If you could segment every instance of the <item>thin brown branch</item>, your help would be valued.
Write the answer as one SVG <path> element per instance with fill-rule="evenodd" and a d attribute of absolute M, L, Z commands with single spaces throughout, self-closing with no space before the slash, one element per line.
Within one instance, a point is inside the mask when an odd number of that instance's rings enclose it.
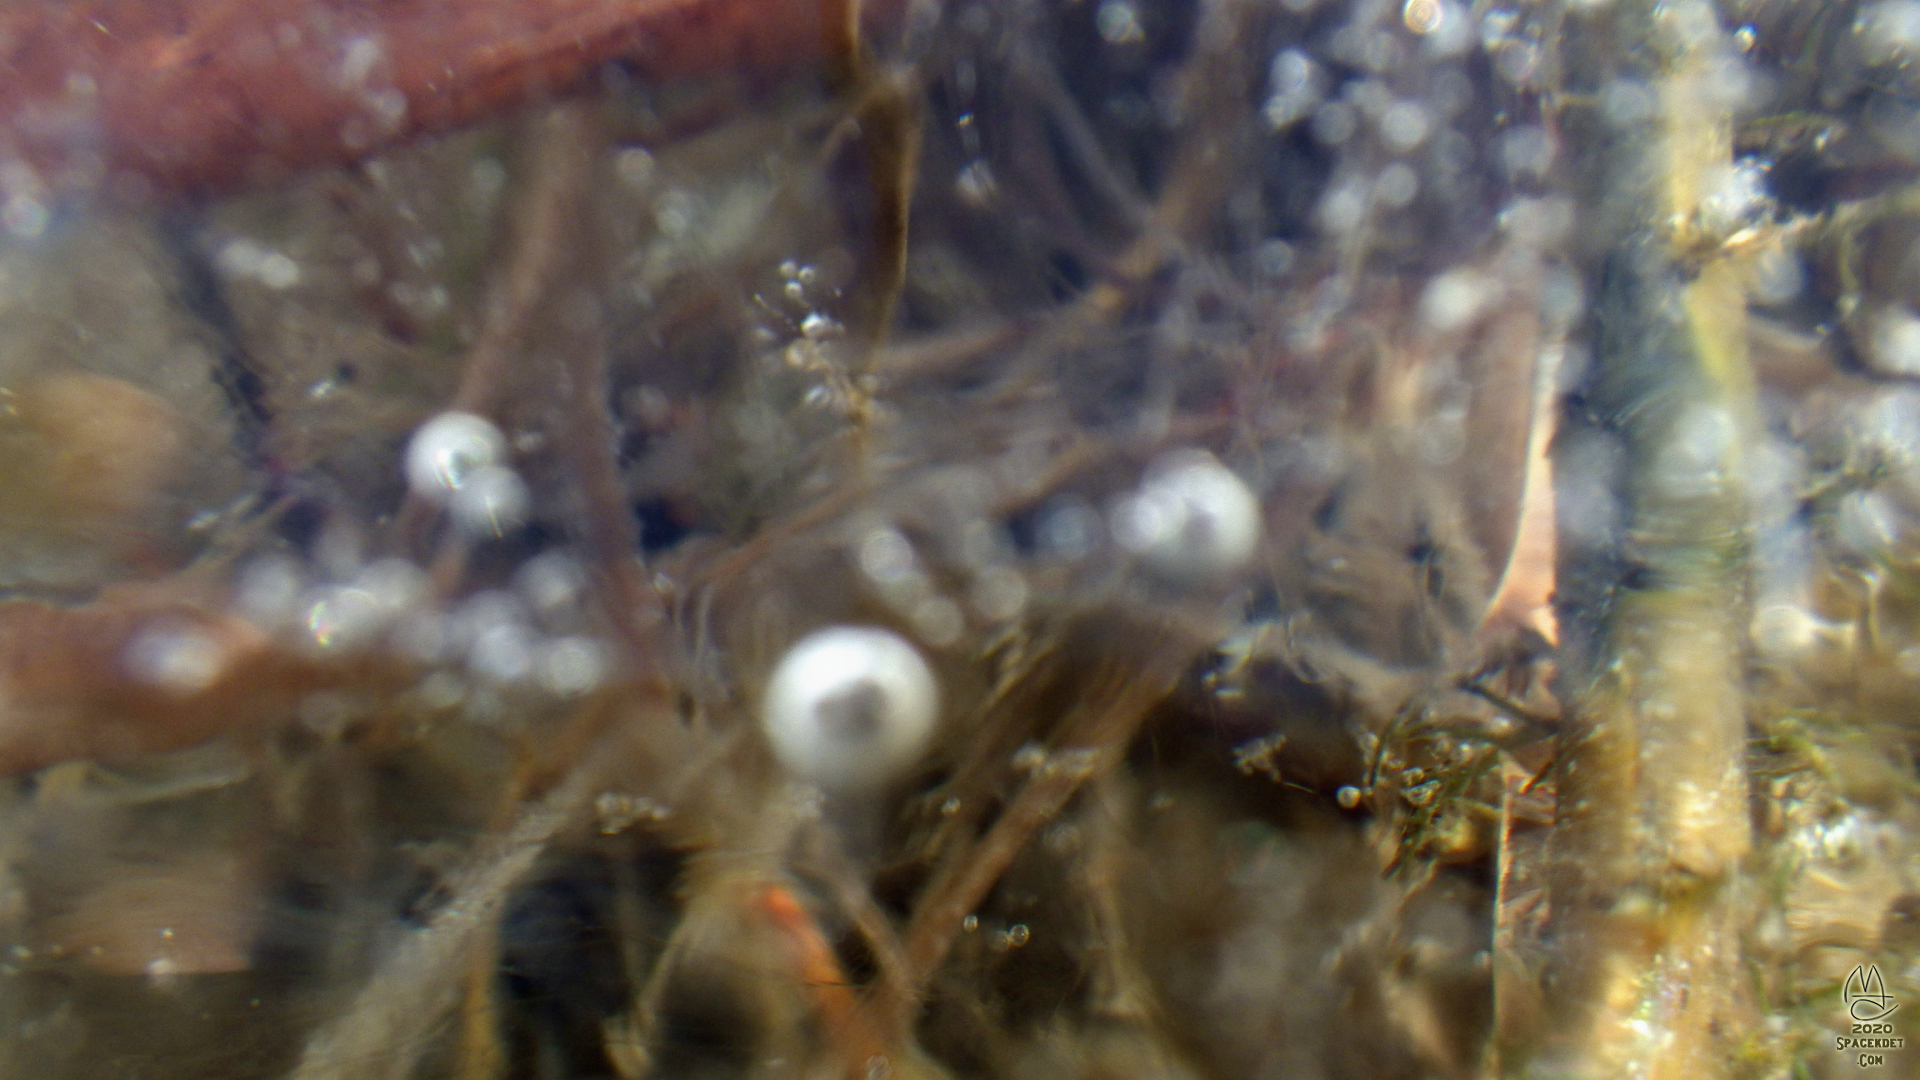
<path fill-rule="evenodd" d="M 564 780 L 521 814 L 509 831 L 487 846 L 451 885 L 451 898 L 424 928 L 411 933 L 390 953 L 344 1014 L 325 1026 L 309 1042 L 289 1080 L 406 1080 L 435 1032 L 446 1022 L 460 1002 L 463 972 L 472 956 L 488 954 L 485 945 L 513 889 L 557 835 L 581 821 L 619 763 L 629 763 L 637 752 L 635 730 L 653 727 L 643 723 L 621 725 L 582 755 Z M 608 709 L 610 700 L 588 708 Z"/>
<path fill-rule="evenodd" d="M 1061 749 L 1048 754 L 984 837 L 940 867 L 917 906 L 906 937 L 907 966 L 916 986 L 924 987 L 946 958 L 966 916 L 983 901 L 1036 831 L 1057 816 L 1086 782 L 1112 770 L 1122 761 L 1133 736 L 1154 705 L 1167 695 L 1179 667 L 1169 664 L 1165 670 L 1115 672 L 1104 690 L 1092 689 L 1067 723 Z M 1150 650 L 1149 655 L 1168 657 L 1178 652 L 1168 641 L 1165 648 Z"/>
<path fill-rule="evenodd" d="M 522 360 L 532 324 L 562 273 L 562 259 L 576 233 L 575 224 L 588 203 L 593 123 L 581 106 L 571 105 L 549 111 L 525 124 L 522 141 L 527 145 L 527 181 L 509 222 L 510 236 L 501 266 L 488 283 L 478 335 L 464 362 L 461 379 L 448 408 L 485 416 L 495 412 L 515 361 Z M 394 529 L 404 545 L 414 548 L 423 538 L 435 506 L 417 495 L 410 495 L 396 518 Z"/>

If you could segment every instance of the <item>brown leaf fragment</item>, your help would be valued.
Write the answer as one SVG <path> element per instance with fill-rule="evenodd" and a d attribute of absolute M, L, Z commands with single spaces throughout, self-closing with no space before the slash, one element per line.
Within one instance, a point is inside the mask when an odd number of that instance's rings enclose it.
<path fill-rule="evenodd" d="M 111 591 L 89 605 L 67 608 L 34 601 L 0 602 L 0 775 L 16 774 L 66 760 L 86 758 L 114 759 L 189 747 L 223 733 L 259 724 L 321 685 L 347 677 L 345 665 L 324 663 L 278 646 L 247 620 L 198 603 L 130 589 Z"/>
<path fill-rule="evenodd" d="M 619 61 L 645 82 L 738 73 L 750 82 L 766 82 L 822 51 L 824 37 L 815 0 L 346 0 L 293 3 L 276 0 L 36 0 L 0 7 L 0 154 L 30 165 L 44 191 L 107 190 L 116 194 L 203 194 L 273 181 L 304 169 L 350 161 L 418 134 L 448 130 L 517 106 L 577 90 L 608 62 Z"/>
<path fill-rule="evenodd" d="M 44 932 L 61 952 L 79 957 L 90 966 L 112 974 L 156 977 L 242 972 L 251 968 L 252 938 L 263 908 L 258 866 L 242 854 L 221 850 L 195 851 L 160 865 L 130 868 L 106 880 L 63 913 L 50 918 Z"/>

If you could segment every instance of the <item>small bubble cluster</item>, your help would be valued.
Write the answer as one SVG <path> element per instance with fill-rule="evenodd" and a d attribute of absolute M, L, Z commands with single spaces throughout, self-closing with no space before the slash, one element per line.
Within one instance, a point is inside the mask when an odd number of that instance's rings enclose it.
<path fill-rule="evenodd" d="M 248 238 L 236 238 L 222 245 L 215 256 L 215 266 L 227 278 L 237 280 L 252 280 L 273 291 L 283 291 L 298 285 L 302 275 L 300 265 L 287 254 Z"/>
<path fill-rule="evenodd" d="M 410 487 L 417 496 L 445 506 L 456 527 L 473 539 L 501 537 L 525 523 L 530 507 L 530 492 L 516 471 L 504 464 L 507 448 L 506 438 L 492 422 L 467 412 L 447 412 L 430 419 L 417 430 L 406 450 L 404 469 Z"/>
<path fill-rule="evenodd" d="M 408 560 L 389 556 L 362 563 L 346 559 L 330 569 L 319 560 L 309 563 L 284 555 L 261 556 L 243 568 L 235 581 L 234 606 L 253 626 L 320 661 L 382 653 L 427 669 L 418 688 L 421 703 L 433 709 L 454 708 L 512 688 L 568 698 L 593 692 L 615 671 L 617 656 L 611 645 L 590 631 L 583 608 L 584 574 L 570 555 L 551 550 L 522 563 L 509 589 L 484 589 L 449 604 L 436 596 L 427 572 Z M 197 691 L 220 677 L 227 655 L 223 646 L 201 630 L 161 623 L 135 637 L 124 658 L 132 675 L 181 694 Z"/>
<path fill-rule="evenodd" d="M 854 544 L 854 560 L 862 575 L 892 609 L 906 618 L 918 637 L 934 647 L 946 647 L 959 642 L 967 626 L 966 612 L 956 599 L 940 593 L 911 541 L 895 525 L 873 524 L 860 531 Z M 999 554 L 990 534 L 982 541 L 977 530 L 962 529 L 962 561 L 972 564 L 971 582 L 964 597 L 975 615 L 989 623 L 1015 619 L 1026 606 L 1027 583 L 1018 570 L 994 558 Z M 965 549 L 971 546 L 986 549 L 969 554 Z M 970 535 L 977 537 L 971 545 L 965 539 Z M 977 521 L 972 524 L 983 529 L 986 523 Z"/>

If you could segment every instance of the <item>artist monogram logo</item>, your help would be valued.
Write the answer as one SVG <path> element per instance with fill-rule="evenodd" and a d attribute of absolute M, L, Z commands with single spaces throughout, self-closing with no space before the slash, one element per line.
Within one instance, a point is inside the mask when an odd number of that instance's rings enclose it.
<path fill-rule="evenodd" d="M 1856 966 L 1843 985 L 1841 995 L 1851 1020 L 1851 1034 L 1835 1036 L 1834 1049 L 1840 1052 L 1855 1052 L 1854 1063 L 1861 1068 L 1877 1068 L 1887 1065 L 1887 1051 L 1904 1050 L 1905 1038 L 1895 1034 L 1894 1025 L 1887 1019 L 1900 1005 L 1888 991 L 1877 965 Z"/>
<path fill-rule="evenodd" d="M 1887 993 L 1878 965 L 1863 965 L 1855 968 L 1850 974 L 1842 990 L 1842 998 L 1853 1021 L 1863 1023 L 1869 1023 L 1884 1020 L 1899 1007 L 1897 1001 Z"/>

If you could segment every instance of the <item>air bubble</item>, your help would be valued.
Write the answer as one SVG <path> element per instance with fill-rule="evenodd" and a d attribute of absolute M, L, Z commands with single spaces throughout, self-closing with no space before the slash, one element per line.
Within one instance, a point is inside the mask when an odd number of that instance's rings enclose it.
<path fill-rule="evenodd" d="M 830 791 L 872 791 L 889 783 L 921 756 L 932 736 L 938 712 L 938 687 L 932 672 L 915 648 L 896 634 L 878 628 L 842 626 L 819 630 L 796 643 L 775 667 L 762 702 L 762 725 L 777 758 L 794 775 Z"/>
<path fill-rule="evenodd" d="M 1920 678 L 1920 646 L 1911 646 L 1902 650 L 1896 655 L 1895 662 L 1899 670 L 1905 675 L 1911 678 Z"/>
<path fill-rule="evenodd" d="M 404 122 L 409 106 L 405 93 L 391 87 L 367 93 L 362 102 L 382 127 L 390 130 L 398 128 Z"/>
<path fill-rule="evenodd" d="M 965 628 L 964 618 L 959 607 L 944 597 L 932 596 L 924 599 L 914 606 L 911 615 L 914 630 L 929 644 L 938 647 L 950 646 L 959 640 Z"/>
<path fill-rule="evenodd" d="M 476 473 L 498 464 L 506 452 L 506 442 L 498 428 L 484 418 L 464 412 L 447 412 L 432 418 L 417 430 L 406 451 L 405 470 L 409 486 L 417 495 L 443 504 Z"/>
<path fill-rule="evenodd" d="M 869 530 L 859 543 L 857 558 L 861 571 L 874 583 L 883 586 L 899 582 L 918 573 L 916 557 L 911 543 L 897 530 L 887 526 Z"/>
<path fill-rule="evenodd" d="M 656 227 L 663 236 L 669 239 L 678 239 L 685 236 L 691 229 L 698 212 L 697 200 L 688 191 L 673 189 L 662 193 L 655 201 L 654 218 Z"/>
<path fill-rule="evenodd" d="M 519 624 L 526 622 L 527 611 L 523 603 L 512 593 L 496 589 L 489 589 L 471 595 L 446 618 L 445 629 L 448 642 L 456 649 L 465 651 L 485 632 L 495 626 L 508 623 Z"/>
<path fill-rule="evenodd" d="M 1336 146 L 1347 141 L 1357 131 L 1359 117 L 1356 109 L 1347 102 L 1329 102 L 1315 112 L 1312 124 L 1314 137 L 1325 145 Z"/>
<path fill-rule="evenodd" d="M 504 164 L 495 158 L 483 157 L 476 161 L 469 170 L 467 195 L 470 205 L 482 209 L 491 207 L 504 187 L 508 177 Z"/>
<path fill-rule="evenodd" d="M 1206 451 L 1191 450 L 1172 453 L 1153 464 L 1138 492 L 1118 502 L 1112 515 L 1112 528 L 1117 543 L 1142 558 L 1150 568 L 1172 577 L 1189 579 L 1221 577 L 1240 570 L 1251 559 L 1261 534 L 1261 508 L 1249 487 Z"/>
<path fill-rule="evenodd" d="M 1418 35 L 1426 35 L 1440 28 L 1446 11 L 1438 0 L 1407 0 L 1402 13 L 1402 21 L 1409 30 Z"/>
<path fill-rule="evenodd" d="M 268 253 L 264 247 L 253 240 L 242 238 L 229 241 L 221 247 L 215 258 L 215 266 L 224 275 L 232 278 L 251 277 L 257 274 L 261 265 Z"/>
<path fill-rule="evenodd" d="M 1437 332 L 1455 332 L 1468 326 L 1494 297 L 1493 284 L 1482 274 L 1473 270 L 1462 269 L 1447 272 L 1432 279 L 1423 293 L 1420 306 L 1423 320 Z"/>
<path fill-rule="evenodd" d="M 1853 492 L 1843 500 L 1838 510 L 1836 528 L 1840 540 L 1857 553 L 1871 557 L 1884 557 L 1897 542 L 1901 533 L 1901 514 L 1885 492 Z"/>
<path fill-rule="evenodd" d="M 51 220 L 51 213 L 42 201 L 30 196 L 16 194 L 9 197 L 0 212 L 0 221 L 15 236 L 24 239 L 33 239 L 43 234 Z"/>
<path fill-rule="evenodd" d="M 382 612 L 390 616 L 397 616 L 423 600 L 428 594 L 430 585 L 427 575 L 422 569 L 405 559 L 390 557 L 371 562 L 354 577 L 353 587 L 365 593 Z"/>
<path fill-rule="evenodd" d="M 1675 499 L 1706 498 L 1721 494 L 1727 481 L 1727 464 L 1738 433 L 1733 416 L 1724 408 L 1707 404 L 1695 404 L 1687 408 L 1676 421 L 1654 460 L 1650 478 L 1664 496 Z"/>
<path fill-rule="evenodd" d="M 303 576 L 298 562 L 286 556 L 267 556 L 250 563 L 242 573 L 236 588 L 236 603 L 243 614 L 261 628 L 271 630 L 290 625 L 299 618 L 299 601 L 304 588 Z"/>
<path fill-rule="evenodd" d="M 1779 659 L 1789 658 L 1818 646 L 1844 644 L 1848 635 L 1848 627 L 1823 620 L 1798 604 L 1768 604 L 1756 612 L 1752 621 L 1750 634 L 1756 646 L 1763 655 Z"/>
<path fill-rule="evenodd" d="M 1134 6 L 1126 0 L 1105 0 L 1096 11 L 1096 27 L 1102 38 L 1110 44 L 1117 45 L 1134 43 L 1144 40 L 1144 31 L 1140 23 L 1138 13 Z"/>
<path fill-rule="evenodd" d="M 560 696 L 574 696 L 590 692 L 602 683 L 612 668 L 612 656 L 607 646 L 592 638 L 568 636 L 550 642 L 541 649 L 537 663 L 539 680 L 546 689 Z"/>
<path fill-rule="evenodd" d="M 1534 124 L 1511 129 L 1500 139 L 1500 154 L 1502 162 L 1510 174 L 1516 177 L 1544 178 L 1551 167 L 1553 156 L 1553 145 L 1545 129 Z"/>
<path fill-rule="evenodd" d="M 1403 154 L 1413 151 L 1425 142 L 1431 130 L 1431 121 L 1425 109 L 1418 102 L 1398 101 L 1388 107 L 1381 116 L 1379 123 L 1382 138 L 1390 151 Z"/>
<path fill-rule="evenodd" d="M 1288 127 L 1312 114 L 1321 102 L 1323 94 L 1322 79 L 1319 69 L 1304 51 L 1288 48 L 1278 53 L 1270 64 L 1269 73 L 1270 93 L 1262 109 L 1267 121 L 1276 130 Z"/>
<path fill-rule="evenodd" d="M 652 154 L 644 148 L 636 147 L 629 147 L 618 152 L 615 156 L 615 166 L 616 174 L 623 183 L 635 188 L 642 188 L 652 179 L 655 168 L 655 162 Z"/>
<path fill-rule="evenodd" d="M 1028 597 L 1028 588 L 1024 577 L 1017 571 L 1009 567 L 991 567 L 984 570 L 975 578 L 969 593 L 969 601 L 976 612 L 989 621 L 999 622 L 1016 618 L 1025 607 Z"/>
<path fill-rule="evenodd" d="M 1753 278 L 1752 287 L 1753 299 L 1759 304 L 1773 306 L 1784 305 L 1798 297 L 1804 288 L 1805 275 L 1798 256 L 1779 245 L 1763 248 L 1756 256 L 1752 268 Z"/>
<path fill-rule="evenodd" d="M 1294 247 L 1283 239 L 1274 238 L 1262 242 L 1254 251 L 1254 263 L 1263 275 L 1274 278 L 1282 277 L 1289 272 L 1293 266 L 1296 256 Z"/>
<path fill-rule="evenodd" d="M 1392 209 L 1401 209 L 1410 204 L 1418 191 L 1418 177 L 1414 170 L 1405 163 L 1397 162 L 1384 168 L 1376 179 L 1373 190 L 1375 201 Z"/>
<path fill-rule="evenodd" d="M 529 510 L 530 492 L 518 473 L 504 466 L 489 466 L 474 471 L 453 493 L 449 502 L 449 511 L 456 526 L 469 538 L 482 539 L 501 537 L 524 524 Z"/>
<path fill-rule="evenodd" d="M 1364 182 L 1351 180 L 1333 187 L 1323 198 L 1317 211 L 1321 225 L 1329 231 L 1337 234 L 1352 232 L 1365 218 L 1369 200 L 1369 193 Z"/>
<path fill-rule="evenodd" d="M 1708 181 L 1708 190 L 1700 205 L 1699 213 L 1702 226 L 1712 234 L 1726 234 L 1758 217 L 1768 206 L 1769 200 L 1766 190 L 1766 171 L 1751 159 L 1720 167 Z"/>
<path fill-rule="evenodd" d="M 1652 89 L 1644 82 L 1622 79 L 1615 79 L 1602 88 L 1600 96 L 1601 115 L 1611 125 L 1624 128 L 1641 123 L 1654 115 L 1658 107 L 1658 101 Z"/>
<path fill-rule="evenodd" d="M 1866 352 L 1870 366 L 1883 373 L 1905 376 L 1920 375 L 1920 317 L 1904 307 L 1888 305 L 1880 308 L 1871 315 Z"/>
<path fill-rule="evenodd" d="M 1064 495 L 1051 499 L 1041 513 L 1036 534 L 1036 541 L 1042 552 L 1054 558 L 1069 561 L 1076 561 L 1091 555 L 1102 543 L 1103 531 L 1099 514 L 1083 497 Z"/>
<path fill-rule="evenodd" d="M 982 207 L 992 200 L 997 191 L 997 185 L 992 171 L 986 160 L 974 160 L 960 169 L 955 178 L 955 191 L 963 201 L 977 208 Z"/>
<path fill-rule="evenodd" d="M 365 590 L 349 586 L 335 586 L 318 590 L 307 598 L 305 623 L 312 642 L 324 650 L 344 650 L 360 648 L 370 643 L 386 625 L 389 615 L 379 601 Z"/>
<path fill-rule="evenodd" d="M 211 637 L 189 625 L 164 622 L 141 630 L 129 644 L 124 655 L 124 662 L 129 673 L 137 680 L 179 695 L 189 695 L 206 689 L 218 679 L 226 665 L 226 649 Z"/>
<path fill-rule="evenodd" d="M 517 591 L 541 617 L 551 620 L 565 617 L 577 606 L 587 586 L 586 575 L 576 559 L 566 552 L 556 550 L 544 552 L 522 564 L 514 575 L 514 584 Z"/>
<path fill-rule="evenodd" d="M 488 625 L 477 634 L 468 653 L 467 662 L 469 669 L 483 678 L 500 683 L 518 682 L 527 678 L 532 673 L 537 645 L 533 632 L 521 623 L 502 620 Z"/>
<path fill-rule="evenodd" d="M 366 36 L 353 38 L 348 42 L 338 73 L 338 85 L 340 89 L 347 90 L 355 89 L 365 84 L 376 66 L 384 56 L 384 50 L 379 40 Z"/>

